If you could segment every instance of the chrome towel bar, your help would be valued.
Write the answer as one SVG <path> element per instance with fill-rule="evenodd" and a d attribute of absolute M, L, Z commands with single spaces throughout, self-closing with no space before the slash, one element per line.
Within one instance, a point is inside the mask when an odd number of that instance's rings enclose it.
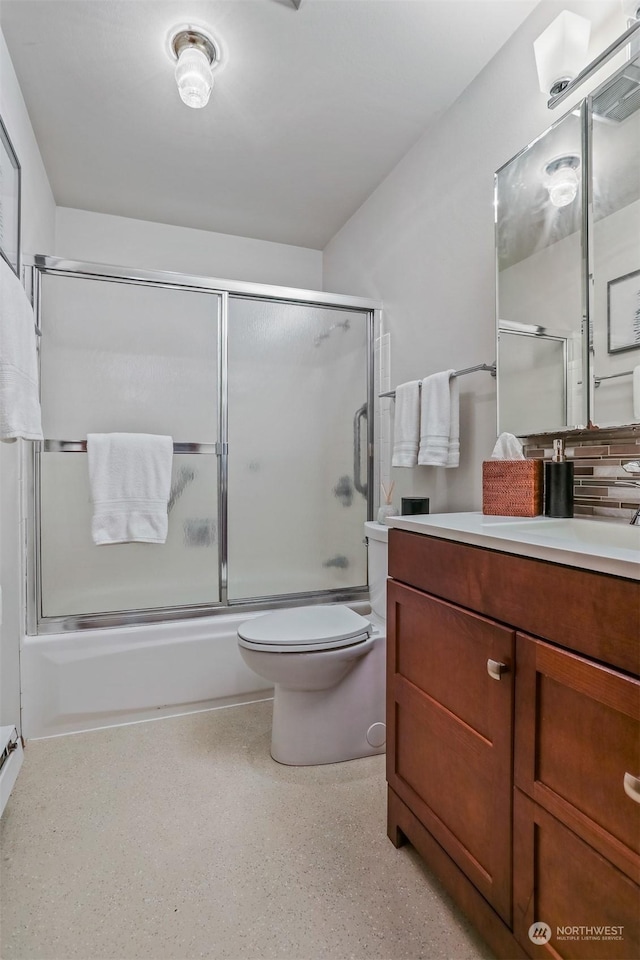
<path fill-rule="evenodd" d="M 595 386 L 599 386 L 599 384 L 603 381 L 617 378 L 621 377 L 630 376 L 635 372 L 632 370 L 626 371 L 609 375 L 594 378 Z"/>
<path fill-rule="evenodd" d="M 221 455 L 228 452 L 228 445 L 220 443 L 200 443 L 174 442 L 173 447 L 174 454 L 206 454 Z M 87 441 L 43 440 L 41 448 L 43 452 L 51 453 L 86 452 L 87 448 Z"/>
<path fill-rule="evenodd" d="M 455 371 L 452 375 L 454 377 L 460 377 L 471 373 L 483 371 L 489 372 L 492 376 L 496 377 L 496 362 L 489 364 L 483 363 L 459 370 Z M 395 390 L 378 394 L 379 398 L 395 398 L 396 392 Z"/>

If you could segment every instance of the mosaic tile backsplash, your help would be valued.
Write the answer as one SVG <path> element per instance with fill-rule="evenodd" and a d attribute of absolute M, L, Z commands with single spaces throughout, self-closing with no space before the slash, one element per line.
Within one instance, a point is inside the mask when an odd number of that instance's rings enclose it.
<path fill-rule="evenodd" d="M 574 517 L 605 517 L 629 521 L 640 504 L 640 487 L 625 487 L 615 485 L 617 481 L 627 481 L 634 479 L 622 469 L 622 464 L 640 458 L 640 424 L 627 427 L 566 432 L 528 437 L 524 442 L 525 456 L 532 458 L 551 459 L 553 440 L 556 436 L 564 436 L 567 459 L 574 460 Z"/>

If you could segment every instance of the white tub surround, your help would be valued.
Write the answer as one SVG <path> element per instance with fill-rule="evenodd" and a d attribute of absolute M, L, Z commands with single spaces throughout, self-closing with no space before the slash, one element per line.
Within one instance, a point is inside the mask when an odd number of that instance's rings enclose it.
<path fill-rule="evenodd" d="M 248 618 L 244 614 L 209 618 L 24 638 L 21 658 L 23 686 L 23 731 L 26 739 L 66 734 L 223 706 L 272 696 L 269 685 L 245 666 L 237 651 L 236 633 L 238 624 Z"/>
<path fill-rule="evenodd" d="M 36 739 L 217 708 L 272 697 L 271 685 L 247 667 L 238 652 L 237 629 L 240 624 L 266 611 L 262 610 L 252 614 L 245 612 L 161 623 L 25 637 L 22 648 L 23 735 L 27 739 Z M 366 615 L 370 605 L 362 602 L 351 608 Z"/>
<path fill-rule="evenodd" d="M 451 540 L 564 565 L 611 574 L 640 581 L 640 527 L 613 522 L 579 519 L 554 519 L 540 516 L 532 518 L 486 516 L 478 512 L 388 518 L 388 524 L 393 527 L 434 537 Z"/>

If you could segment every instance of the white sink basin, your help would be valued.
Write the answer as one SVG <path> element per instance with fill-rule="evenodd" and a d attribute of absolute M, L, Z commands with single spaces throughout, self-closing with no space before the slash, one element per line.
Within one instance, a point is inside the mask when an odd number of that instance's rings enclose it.
<path fill-rule="evenodd" d="M 587 545 L 617 548 L 640 551 L 640 526 L 620 523 L 582 519 L 556 519 L 539 517 L 526 521 L 505 522 L 499 525 L 506 532 L 524 538 L 550 538 L 555 540 L 560 539 L 566 542 L 574 541 L 580 545 Z"/>
<path fill-rule="evenodd" d="M 462 542 L 520 555 L 640 580 L 640 527 L 620 522 L 585 519 L 558 519 L 542 517 L 529 518 L 493 517 L 474 512 L 388 518 L 388 525 L 423 534 Z"/>

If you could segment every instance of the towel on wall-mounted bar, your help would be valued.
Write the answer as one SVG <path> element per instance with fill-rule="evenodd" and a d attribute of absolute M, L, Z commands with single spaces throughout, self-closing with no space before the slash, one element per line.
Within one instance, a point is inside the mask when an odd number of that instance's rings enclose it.
<path fill-rule="evenodd" d="M 422 380 L 420 446 L 418 456 L 418 465 L 454 468 L 459 465 L 459 384 L 454 370 L 448 370 L 428 377 Z"/>
<path fill-rule="evenodd" d="M 394 423 L 394 440 L 392 460 L 392 467 L 413 467 L 417 465 L 420 430 L 420 383 L 417 379 L 400 385 L 396 388 L 395 395 L 396 401 Z"/>

